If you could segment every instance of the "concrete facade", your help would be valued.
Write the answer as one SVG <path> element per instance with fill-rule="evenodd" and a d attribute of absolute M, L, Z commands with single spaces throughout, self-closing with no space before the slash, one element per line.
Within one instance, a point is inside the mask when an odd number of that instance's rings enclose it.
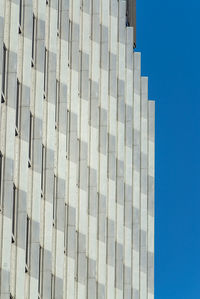
<path fill-rule="evenodd" d="M 141 76 L 141 54 L 134 51 L 134 35 L 132 27 L 127 27 L 126 1 L 107 0 L 0 0 L 0 88 L 1 92 L 0 115 L 0 298 L 30 299 L 105 299 L 154 299 L 154 159 L 155 103 L 148 100 L 148 79 Z"/>

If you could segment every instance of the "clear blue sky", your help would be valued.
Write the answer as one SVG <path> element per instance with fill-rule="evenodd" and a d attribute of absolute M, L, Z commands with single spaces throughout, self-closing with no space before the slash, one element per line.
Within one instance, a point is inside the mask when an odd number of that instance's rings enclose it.
<path fill-rule="evenodd" d="M 155 299 L 200 299 L 200 0 L 169 0 L 165 1 L 157 0 L 137 0 L 137 50 L 142 52 L 142 75 L 149 75 L 149 99 L 156 99 L 156 219 L 155 284 Z"/>

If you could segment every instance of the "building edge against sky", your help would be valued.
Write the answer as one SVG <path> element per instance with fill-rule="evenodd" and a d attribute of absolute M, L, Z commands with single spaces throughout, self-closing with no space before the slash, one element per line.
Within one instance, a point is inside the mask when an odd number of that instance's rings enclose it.
<path fill-rule="evenodd" d="M 148 78 L 141 76 L 141 54 L 134 51 L 135 46 L 134 29 L 126 25 L 135 24 L 135 13 L 126 12 L 131 2 L 112 0 L 0 0 L 0 84 L 1 92 L 0 115 L 0 298 L 20 298 L 114 299 L 154 299 L 154 176 L 155 102 L 148 100 Z"/>

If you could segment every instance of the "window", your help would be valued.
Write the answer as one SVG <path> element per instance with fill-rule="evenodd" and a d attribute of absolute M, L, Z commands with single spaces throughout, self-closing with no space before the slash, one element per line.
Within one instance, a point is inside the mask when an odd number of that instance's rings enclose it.
<path fill-rule="evenodd" d="M 46 155 L 44 154 L 46 154 L 45 150 L 45 146 L 43 144 L 42 147 L 42 162 L 41 177 L 41 193 L 43 197 L 44 193 L 44 189 L 45 173 L 45 159 Z"/>
<path fill-rule="evenodd" d="M 7 73 L 6 75 L 7 71 L 6 73 L 7 65 L 7 49 L 4 43 L 3 46 L 3 55 L 2 70 L 2 88 L 1 101 L 2 103 L 5 102 L 6 90 L 6 79 Z"/>
<path fill-rule="evenodd" d="M 56 96 L 55 111 L 55 128 L 59 127 L 58 126 L 59 120 L 59 94 L 60 96 L 59 87 L 59 83 L 57 79 L 56 81 Z"/>
<path fill-rule="evenodd" d="M 39 270 L 38 285 L 38 290 L 39 296 L 41 296 L 42 284 L 42 271 L 43 255 L 43 251 L 41 245 L 39 248 Z"/>
<path fill-rule="evenodd" d="M 57 204 L 56 206 L 57 198 L 57 178 L 54 174 L 54 184 L 53 199 L 53 225 L 55 224 L 56 216 L 56 212 Z"/>
<path fill-rule="evenodd" d="M 32 113 L 30 113 L 30 117 L 29 130 L 29 159 L 28 166 L 31 167 L 32 157 L 32 146 L 33 130 L 33 117 Z"/>
<path fill-rule="evenodd" d="M 19 122 L 20 114 L 19 116 L 20 106 L 19 108 L 20 104 L 20 83 L 18 79 L 17 80 L 17 89 L 16 104 L 16 112 L 15 127 L 15 135 L 18 135 L 19 131 Z"/>
<path fill-rule="evenodd" d="M 55 277 L 52 273 L 51 275 L 51 299 L 54 299 L 55 297 Z"/>
<path fill-rule="evenodd" d="M 66 202 L 65 203 L 65 210 L 64 217 L 65 215 L 64 220 L 64 254 L 68 253 L 67 252 L 67 248 L 68 244 L 67 239 L 68 226 L 67 222 L 68 212 L 68 206 Z"/>
<path fill-rule="evenodd" d="M 67 128 L 66 133 L 67 131 L 66 142 L 66 158 L 68 158 L 70 149 L 70 113 L 68 109 L 67 111 Z"/>
<path fill-rule="evenodd" d="M 46 98 L 47 88 L 47 78 L 48 80 L 47 75 L 48 61 L 47 53 L 47 49 L 45 47 L 45 51 L 44 64 L 44 99 Z"/>
<path fill-rule="evenodd" d="M 32 36 L 32 60 L 31 64 L 32 66 L 33 67 L 35 63 L 35 42 L 36 26 L 36 19 L 34 13 L 33 15 L 33 21 Z"/>
<path fill-rule="evenodd" d="M 59 37 L 60 31 L 60 1 L 58 0 L 57 13 L 57 34 Z"/>
<path fill-rule="evenodd" d="M 30 242 L 30 219 L 27 215 L 26 231 L 26 244 L 25 259 L 25 272 L 28 272 L 29 263 L 29 259 L 30 245 L 29 246 Z"/>
<path fill-rule="evenodd" d="M 2 183 L 3 174 L 2 176 L 3 172 L 3 156 L 1 152 L 0 153 L 0 210 L 2 206 L 2 187 L 3 181 Z"/>
<path fill-rule="evenodd" d="M 19 33 L 23 32 L 22 31 L 22 27 L 23 15 L 23 0 L 20 0 L 19 3 Z"/>
<path fill-rule="evenodd" d="M 12 211 L 12 242 L 15 242 L 16 233 L 17 219 L 17 189 L 14 183 L 13 185 L 13 196 Z"/>
<path fill-rule="evenodd" d="M 72 36 L 72 23 L 70 19 L 69 21 L 69 31 L 68 46 L 68 65 L 70 68 L 71 62 L 71 54 L 72 50 L 71 52 L 72 42 L 71 44 Z"/>

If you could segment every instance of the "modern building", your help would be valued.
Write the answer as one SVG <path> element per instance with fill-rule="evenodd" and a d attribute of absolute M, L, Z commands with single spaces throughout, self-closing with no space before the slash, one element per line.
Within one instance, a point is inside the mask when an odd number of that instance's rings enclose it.
<path fill-rule="evenodd" d="M 134 50 L 136 44 L 134 30 L 131 26 L 135 26 L 135 0 L 0 0 L 0 88 L 1 92 L 0 115 L 0 299 L 52 299 L 154 299 L 154 129 L 154 101 L 148 101 L 148 79 L 141 76 L 141 55 Z"/>

